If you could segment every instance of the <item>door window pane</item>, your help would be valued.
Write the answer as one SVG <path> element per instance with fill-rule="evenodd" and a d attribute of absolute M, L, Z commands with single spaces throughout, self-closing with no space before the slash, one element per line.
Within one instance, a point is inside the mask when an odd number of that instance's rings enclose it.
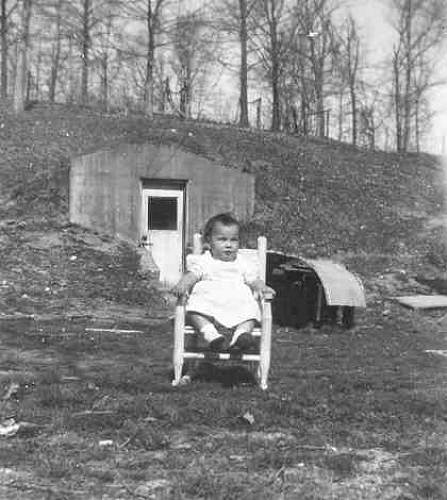
<path fill-rule="evenodd" d="M 149 197 L 148 202 L 148 230 L 177 230 L 178 226 L 177 219 L 177 198 L 163 198 Z"/>

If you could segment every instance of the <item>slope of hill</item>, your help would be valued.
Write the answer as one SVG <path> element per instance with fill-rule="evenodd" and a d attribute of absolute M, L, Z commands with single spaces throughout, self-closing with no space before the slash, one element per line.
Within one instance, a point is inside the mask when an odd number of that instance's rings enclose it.
<path fill-rule="evenodd" d="M 247 225 L 249 236 L 263 231 L 275 249 L 311 257 L 319 256 L 340 259 L 365 278 L 372 278 L 378 273 L 394 272 L 438 274 L 447 260 L 443 235 L 444 183 L 442 167 L 438 159 L 425 155 L 400 155 L 364 151 L 344 144 L 174 119 L 167 117 L 146 118 L 108 115 L 88 109 L 38 105 L 18 117 L 4 111 L 0 116 L 0 312 L 83 309 L 97 301 L 116 301 L 134 305 L 152 303 L 154 311 L 164 310 L 165 303 L 155 289 L 137 277 L 137 259 L 134 249 L 105 235 L 95 235 L 68 225 L 68 173 L 71 156 L 124 142 L 150 142 L 174 144 L 223 164 L 257 174 L 255 216 Z"/>

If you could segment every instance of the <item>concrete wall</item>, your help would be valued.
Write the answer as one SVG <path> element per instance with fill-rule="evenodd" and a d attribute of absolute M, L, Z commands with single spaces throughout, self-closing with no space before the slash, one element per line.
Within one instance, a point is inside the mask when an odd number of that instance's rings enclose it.
<path fill-rule="evenodd" d="M 116 235 L 122 238 L 136 242 L 140 239 L 142 207 L 142 186 L 150 187 L 151 182 L 172 181 L 185 181 L 186 187 L 188 222 L 186 230 L 187 242 L 191 242 L 193 233 L 202 228 L 209 217 L 223 211 L 232 211 L 242 220 L 246 220 L 254 213 L 255 179 L 253 175 L 216 165 L 205 159 L 174 147 L 145 144 L 143 145 L 126 145 L 111 151 L 101 151 L 73 158 L 70 173 L 70 221 L 88 228 Z"/>

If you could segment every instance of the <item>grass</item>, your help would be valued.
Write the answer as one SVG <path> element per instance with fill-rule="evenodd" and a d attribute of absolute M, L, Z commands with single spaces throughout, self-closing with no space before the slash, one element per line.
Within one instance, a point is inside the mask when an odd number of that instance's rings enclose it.
<path fill-rule="evenodd" d="M 446 348 L 440 313 L 420 314 L 403 309 L 390 299 L 397 295 L 432 292 L 415 278 L 443 276 L 447 255 L 442 217 L 444 207 L 442 173 L 438 159 L 424 155 L 389 155 L 359 150 L 343 144 L 157 117 L 152 122 L 142 117 L 121 118 L 87 109 L 40 105 L 18 117 L 2 110 L 0 144 L 0 309 L 0 397 L 14 381 L 21 386 L 14 397 L 0 400 L 0 416 L 37 424 L 37 429 L 0 439 L 0 498 L 61 498 L 252 499 L 446 499 L 446 360 L 424 350 Z M 267 393 L 248 383 L 247 373 L 237 366 L 213 379 L 204 367 L 201 379 L 183 388 L 171 388 L 172 304 L 154 284 L 140 278 L 135 248 L 108 235 L 96 234 L 67 224 L 68 171 L 71 155 L 119 143 L 148 141 L 173 144 L 226 165 L 255 172 L 257 197 L 254 217 L 244 227 L 248 238 L 265 231 L 271 247 L 309 257 L 330 257 L 345 263 L 363 278 L 369 308 L 358 313 L 356 327 L 350 331 L 326 325 L 319 329 L 275 327 L 270 387 Z M 101 327 L 139 330 L 143 333 L 94 332 L 88 329 Z M 247 412 L 255 419 L 251 425 L 244 416 Z M 34 315 L 32 319 L 20 319 L 20 315 Z"/>
<path fill-rule="evenodd" d="M 229 389 L 216 382 L 198 382 L 178 390 L 170 386 L 170 336 L 157 327 L 126 337 L 85 333 L 92 320 L 79 321 L 74 332 L 67 320 L 65 337 L 48 334 L 55 322 L 21 321 L 2 322 L 3 360 L 11 373 L 27 372 L 18 401 L 3 401 L 3 413 L 13 404 L 18 421 L 33 421 L 40 425 L 37 435 L 3 439 L 0 466 L 26 472 L 27 491 L 21 491 L 21 498 L 38 498 L 43 487 L 57 497 L 75 498 L 79 487 L 84 498 L 128 498 L 137 497 L 174 498 L 385 498 L 444 498 L 447 455 L 444 451 L 447 407 L 443 393 L 447 378 L 444 360 L 422 352 L 443 341 L 432 319 L 393 306 L 393 314 L 385 317 L 370 309 L 360 317 L 354 331 L 325 326 L 320 330 L 281 328 L 276 330 L 269 392 L 262 392 L 256 387 L 241 384 Z M 255 418 L 252 425 L 241 417 L 248 411 Z M 11 493 L 18 490 L 19 479 L 7 488 Z"/>

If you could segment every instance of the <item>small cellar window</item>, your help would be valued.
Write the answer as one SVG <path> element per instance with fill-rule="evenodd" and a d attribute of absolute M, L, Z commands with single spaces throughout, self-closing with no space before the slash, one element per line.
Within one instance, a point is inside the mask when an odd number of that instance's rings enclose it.
<path fill-rule="evenodd" d="M 174 197 L 149 197 L 148 202 L 148 230 L 178 230 L 177 209 L 178 199 Z"/>

